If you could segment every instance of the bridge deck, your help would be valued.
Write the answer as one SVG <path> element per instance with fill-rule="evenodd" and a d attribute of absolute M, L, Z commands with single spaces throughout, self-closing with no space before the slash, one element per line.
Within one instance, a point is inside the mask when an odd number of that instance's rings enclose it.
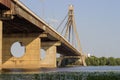
<path fill-rule="evenodd" d="M 10 1 L 7 3 L 2 2 L 4 1 L 4 0 L 0 0 L 0 6 L 4 7 L 0 9 L 4 10 L 7 9 L 7 10 L 9 9 L 11 13 L 14 17 L 14 19 L 10 20 L 3 20 L 4 25 L 3 32 L 3 33 L 7 34 L 18 33 L 29 33 L 27 34 L 36 33 L 42 33 L 44 32 L 48 34 L 48 36 L 45 40 L 44 38 L 43 41 L 57 41 L 61 42 L 61 46 L 57 47 L 58 54 L 59 53 L 60 53 L 64 55 L 75 56 L 79 56 L 81 55 L 79 51 L 72 46 L 66 39 L 57 32 L 49 25 L 43 20 L 40 18 L 35 14 L 27 8 L 27 7 L 17 0 L 5 0 L 6 1 Z"/>

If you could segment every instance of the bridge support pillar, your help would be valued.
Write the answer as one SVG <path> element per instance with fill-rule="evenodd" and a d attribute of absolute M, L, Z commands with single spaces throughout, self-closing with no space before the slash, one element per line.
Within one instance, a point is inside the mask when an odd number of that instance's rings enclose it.
<path fill-rule="evenodd" d="M 87 66 L 86 61 L 85 63 L 86 56 L 84 55 L 81 56 L 83 66 Z"/>
<path fill-rule="evenodd" d="M 0 68 L 1 70 L 2 60 L 2 29 L 3 25 L 1 20 L 0 23 Z"/>
<path fill-rule="evenodd" d="M 81 55 L 80 57 L 81 58 L 77 60 L 82 64 L 80 65 L 87 66 L 85 61 L 86 57 L 85 55 Z"/>
<path fill-rule="evenodd" d="M 41 39 L 37 36 L 33 35 L 32 34 L 28 36 L 29 35 L 23 34 L 18 34 L 20 35 L 14 34 L 15 35 L 11 34 L 5 34 L 4 33 L 3 38 L 2 46 L 0 45 L 0 55 L 1 53 L 0 58 L 2 62 L 1 65 L 3 69 L 5 68 L 9 69 L 7 68 L 25 68 L 23 69 L 27 68 L 25 69 L 34 68 L 40 68 L 40 51 L 41 45 L 40 47 L 41 43 Z M 20 57 L 16 57 L 11 54 L 11 47 L 14 42 L 20 42 L 22 47 L 24 46 L 25 47 L 24 51 L 24 55 Z M 0 38 L 1 36 L 1 29 L 0 31 Z M 0 44 L 1 44 L 1 38 L 0 40 Z M 1 46 L 2 47 L 2 51 L 1 48 Z M 17 49 L 19 49 L 18 47 Z M 18 54 L 17 52 L 16 54 Z"/>
<path fill-rule="evenodd" d="M 56 56 L 57 48 L 55 47 L 62 45 L 58 42 L 42 42 L 41 45 L 42 43 L 41 47 L 45 50 L 46 54 L 45 52 L 46 55 L 44 59 L 42 60 L 41 61 L 41 67 L 53 67 L 51 68 L 56 67 Z"/>

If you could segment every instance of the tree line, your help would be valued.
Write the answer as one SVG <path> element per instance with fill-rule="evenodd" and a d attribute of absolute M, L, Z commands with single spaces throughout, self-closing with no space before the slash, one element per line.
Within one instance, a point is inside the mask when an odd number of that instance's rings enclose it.
<path fill-rule="evenodd" d="M 87 58 L 86 59 L 86 64 L 89 66 L 106 66 L 104 65 L 113 66 L 119 66 L 120 64 L 120 58 L 108 57 L 110 58 L 103 57 L 97 58 L 99 57 L 92 56 Z"/>

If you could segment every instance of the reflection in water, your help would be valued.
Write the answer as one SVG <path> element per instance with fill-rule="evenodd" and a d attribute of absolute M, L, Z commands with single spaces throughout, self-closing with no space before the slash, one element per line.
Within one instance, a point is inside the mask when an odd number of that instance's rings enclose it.
<path fill-rule="evenodd" d="M 92 66 L 84 67 L 80 66 L 82 67 L 73 67 L 59 68 L 47 68 L 33 69 L 4 69 L 0 72 L 5 73 L 43 73 L 56 72 L 112 72 L 110 71 L 116 72 L 120 72 L 120 66 Z"/>
<path fill-rule="evenodd" d="M 17 74 L 22 73 L 41 73 L 48 72 L 54 69 L 43 68 L 39 68 L 41 69 L 3 69 L 2 68 L 1 73 L 9 73 L 13 74 L 11 73 L 15 74 L 13 73 L 19 73 Z"/>

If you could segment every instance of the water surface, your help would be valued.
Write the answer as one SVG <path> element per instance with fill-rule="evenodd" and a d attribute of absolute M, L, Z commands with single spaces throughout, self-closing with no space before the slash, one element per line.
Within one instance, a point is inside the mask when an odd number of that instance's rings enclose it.
<path fill-rule="evenodd" d="M 57 72 L 120 72 L 120 66 L 89 66 L 85 67 L 81 66 L 75 66 L 77 67 L 72 67 L 58 68 L 47 68 L 33 69 L 5 69 L 1 72 L 6 73 L 44 73 Z"/>

